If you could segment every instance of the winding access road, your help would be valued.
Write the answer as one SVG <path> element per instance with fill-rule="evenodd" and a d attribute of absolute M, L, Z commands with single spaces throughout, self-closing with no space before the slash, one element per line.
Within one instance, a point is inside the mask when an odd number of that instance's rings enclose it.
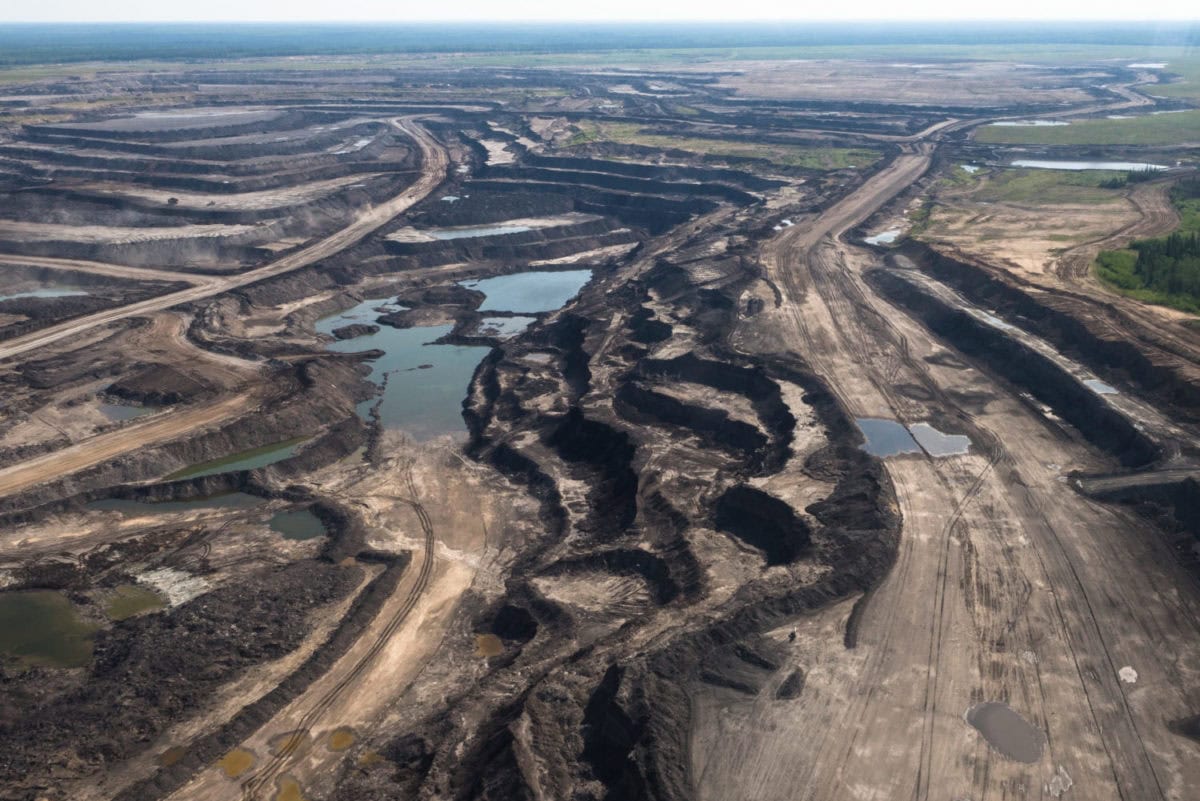
<path fill-rule="evenodd" d="M 797 665 L 807 675 L 803 694 L 787 705 L 750 700 L 695 708 L 691 774 L 700 801 L 886 799 L 1085 798 L 1091 801 L 1185 801 L 1200 782 L 1195 744 L 1170 732 L 1165 722 L 1195 713 L 1200 652 L 1200 596 L 1163 539 L 1128 510 L 1098 504 L 1072 490 L 1067 482 L 1072 469 L 1092 473 L 1107 463 L 985 370 L 968 363 L 919 323 L 875 294 L 863 273 L 880 265 L 876 255 L 845 243 L 840 236 L 908 186 L 929 164 L 929 145 L 920 143 L 815 219 L 801 221 L 766 244 L 760 256 L 779 299 L 765 314 L 783 341 L 827 381 L 850 415 L 915 423 L 948 421 L 972 438 L 969 453 L 937 459 L 921 455 L 891 456 L 885 462 L 904 523 L 896 565 L 860 609 L 852 650 L 843 644 L 851 602 L 818 611 L 795 622 Z M 983 701 L 1004 701 L 1045 734 L 1040 758 L 1028 764 L 1004 758 L 963 720 L 968 709 Z"/>
<path fill-rule="evenodd" d="M 133 317 L 204 299 L 308 266 L 349 248 L 430 194 L 445 179 L 449 155 L 430 133 L 411 118 L 394 118 L 391 124 L 412 137 L 422 152 L 422 167 L 420 177 L 402 192 L 385 202 L 366 210 L 351 224 L 324 239 L 257 269 L 236 275 L 219 278 L 185 289 L 78 318 L 0 343 L 0 359 L 11 358 L 79 335 L 91 329 Z"/>

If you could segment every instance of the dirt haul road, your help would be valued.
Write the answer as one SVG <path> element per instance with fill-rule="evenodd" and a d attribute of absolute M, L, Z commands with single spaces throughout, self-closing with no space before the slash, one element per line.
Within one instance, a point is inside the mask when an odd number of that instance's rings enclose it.
<path fill-rule="evenodd" d="M 348 732 L 354 740 L 374 728 L 415 679 L 442 642 L 461 597 L 485 562 L 486 531 L 502 526 L 506 515 L 522 514 L 475 479 L 487 472 L 448 457 L 438 444 L 418 450 L 414 461 L 409 461 L 412 450 L 377 467 L 361 484 L 350 488 L 345 497 L 362 511 L 373 529 L 372 543 L 411 551 L 413 557 L 399 583 L 377 615 L 352 646 L 333 666 L 238 746 L 256 757 L 253 766 L 234 778 L 215 765 L 203 770 L 170 797 L 173 801 L 246 801 L 290 797 L 325 797 L 312 788 L 330 784 L 346 755 L 333 738 L 336 732 Z"/>
<path fill-rule="evenodd" d="M 807 679 L 801 697 L 789 702 L 704 703 L 693 712 L 692 776 L 700 798 L 716 800 L 951 799 L 1071 797 L 1096 801 L 1193 798 L 1200 774 L 1195 744 L 1170 732 L 1165 722 L 1194 713 L 1200 700 L 1200 597 L 1161 538 L 1132 513 L 1096 504 L 1068 489 L 1066 472 L 1101 469 L 1106 462 L 990 377 L 970 367 L 904 314 L 875 296 L 860 277 L 877 259 L 832 237 L 877 206 L 923 166 L 923 156 L 905 156 L 811 224 L 769 242 L 763 259 L 783 298 L 765 321 L 745 324 L 791 330 L 786 340 L 829 382 L 852 415 L 915 422 L 948 419 L 973 439 L 969 454 L 936 459 L 920 454 L 886 459 L 905 524 L 897 564 L 864 605 L 845 647 L 850 601 L 795 622 L 797 652 Z M 963 718 L 968 709 L 982 701 L 1004 701 L 1046 735 L 1041 756 L 1029 764 L 996 753 Z M 774 633 L 785 643 L 792 627 Z M 738 344 L 756 340 L 739 331 Z"/>
<path fill-rule="evenodd" d="M 183 273 L 81 260 L 35 256 L 4 255 L 0 253 L 0 264 L 16 266 L 34 266 L 55 269 L 90 273 L 125 279 L 171 281 L 198 285 L 211 283 L 215 279 L 210 276 Z"/>
<path fill-rule="evenodd" d="M 445 177 L 448 161 L 447 153 L 426 130 L 409 118 L 397 118 L 392 121 L 393 125 L 411 135 L 421 149 L 423 160 L 421 174 L 417 181 L 393 198 L 366 211 L 351 224 L 323 240 L 265 266 L 242 274 L 222 278 L 187 289 L 68 321 L 0 344 L 0 359 L 10 358 L 78 334 L 91 328 L 185 303 L 200 300 L 310 265 L 350 247 L 428 195 Z"/>
<path fill-rule="evenodd" d="M 130 452 L 172 440 L 203 427 L 212 426 L 250 411 L 265 398 L 266 391 L 260 390 L 224 398 L 215 402 L 185 409 L 97 436 L 71 446 L 45 454 L 0 471 L 0 496 L 10 495 L 113 459 Z"/>

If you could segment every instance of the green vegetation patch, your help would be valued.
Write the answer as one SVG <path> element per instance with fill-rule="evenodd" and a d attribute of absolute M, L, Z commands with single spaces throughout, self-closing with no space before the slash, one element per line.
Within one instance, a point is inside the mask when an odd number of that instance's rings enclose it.
<path fill-rule="evenodd" d="M 1012 168 L 973 175 L 983 183 L 973 197 L 977 201 L 1018 203 L 1031 205 L 1094 204 L 1117 202 L 1123 195 L 1114 189 L 1105 188 L 1105 184 L 1125 179 L 1125 173 L 1110 171 L 1074 171 Z"/>
<path fill-rule="evenodd" d="M 564 144 L 574 146 L 595 142 L 610 142 L 672 150 L 683 150 L 701 155 L 718 157 L 762 159 L 785 166 L 816 170 L 830 170 L 850 168 L 865 168 L 881 158 L 879 151 L 863 148 L 816 147 L 773 143 L 761 143 L 671 135 L 648 131 L 641 124 L 617 122 L 579 122 L 576 127 L 580 130 Z"/>
<path fill-rule="evenodd" d="M 1179 183 L 1172 191 L 1172 200 L 1182 218 L 1178 229 L 1167 236 L 1133 242 L 1128 249 L 1101 252 L 1096 259 L 1095 268 L 1098 278 L 1123 294 L 1146 302 L 1167 306 L 1191 313 L 1200 313 L 1200 180 L 1195 179 Z"/>
<path fill-rule="evenodd" d="M 1065 126 L 983 126 L 977 130 L 975 138 L 981 143 L 1004 144 L 1070 145 L 1169 145 L 1200 141 L 1200 111 L 1182 111 L 1175 113 L 1149 114 L 1123 119 L 1090 119 L 1075 121 Z"/>
<path fill-rule="evenodd" d="M 81 619 L 68 598 L 59 591 L 38 591 L 0 593 L 0 655 L 24 667 L 38 666 L 64 668 L 87 666 L 92 656 L 93 636 L 98 626 Z"/>
<path fill-rule="evenodd" d="M 106 613 L 110 619 L 117 621 L 132 617 L 143 612 L 160 609 L 166 607 L 166 601 L 160 594 L 145 586 L 134 584 L 125 584 L 117 586 L 105 606 Z"/>

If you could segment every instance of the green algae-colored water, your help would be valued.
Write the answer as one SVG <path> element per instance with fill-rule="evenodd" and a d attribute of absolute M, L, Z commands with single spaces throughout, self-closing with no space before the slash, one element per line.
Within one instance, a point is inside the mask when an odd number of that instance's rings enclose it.
<path fill-rule="evenodd" d="M 149 610 L 160 609 L 166 607 L 166 601 L 162 596 L 150 588 L 136 584 L 124 584 L 116 587 L 113 595 L 106 604 L 106 612 L 112 620 L 123 620 Z"/>
<path fill-rule="evenodd" d="M 237 453 L 224 457 L 196 464 L 167 475 L 164 480 L 177 480 L 259 468 L 281 461 L 293 455 L 300 445 L 307 441 L 310 437 L 302 436 Z"/>
<path fill-rule="evenodd" d="M 7 659 L 12 659 L 25 666 L 67 667 L 82 667 L 90 662 L 92 655 L 92 639 L 97 626 L 81 619 L 69 599 L 61 592 L 44 590 L 0 593 L 0 655 Z"/>
<path fill-rule="evenodd" d="M 160 514 L 206 509 L 238 509 L 251 508 L 265 502 L 261 497 L 239 492 L 227 492 L 205 497 L 175 501 L 145 501 L 117 498 L 106 498 L 86 503 L 86 509 L 94 511 L 116 511 L 129 516 Z"/>
<path fill-rule="evenodd" d="M 282 534 L 284 539 L 295 540 L 306 540 L 326 535 L 326 528 L 319 518 L 306 508 L 301 510 L 287 510 L 276 513 L 269 521 L 269 525 L 272 530 Z"/>

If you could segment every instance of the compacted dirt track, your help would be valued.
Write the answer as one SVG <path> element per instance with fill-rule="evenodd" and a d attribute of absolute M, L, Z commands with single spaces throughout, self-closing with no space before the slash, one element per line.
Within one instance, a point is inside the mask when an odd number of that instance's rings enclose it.
<path fill-rule="evenodd" d="M 392 121 L 397 128 L 411 135 L 422 152 L 421 175 L 413 184 L 391 199 L 368 210 L 350 225 L 316 243 L 267 265 L 235 276 L 224 277 L 187 289 L 79 318 L 0 343 L 0 359 L 13 357 L 81 333 L 95 327 L 206 298 L 307 266 L 337 253 L 356 243 L 428 195 L 445 177 L 448 160 L 446 152 L 427 131 L 410 118 L 397 118 Z"/>
<path fill-rule="evenodd" d="M 1096 470 L 1100 458 L 1005 387 L 971 367 L 897 309 L 879 299 L 861 278 L 878 258 L 841 242 L 838 235 L 895 194 L 924 169 L 926 155 L 906 155 L 815 220 L 800 222 L 767 245 L 761 257 L 782 298 L 770 321 L 792 332 L 783 336 L 830 384 L 853 415 L 913 422 L 948 421 L 972 438 L 970 454 L 936 459 L 921 455 L 890 457 L 886 462 L 905 522 L 896 566 L 855 616 L 854 649 L 842 645 L 851 603 L 827 609 L 801 621 L 794 631 L 807 656 L 805 690 L 796 702 L 784 705 L 755 701 L 696 709 L 691 757 L 694 782 L 703 799 L 956 799 L 1056 797 L 1073 784 L 1072 797 L 1090 799 L 1187 799 L 1200 779 L 1194 744 L 1169 732 L 1165 721 L 1192 714 L 1197 705 L 1199 597 L 1162 539 L 1131 514 L 1095 503 L 1067 489 L 1065 475 L 1070 469 Z M 963 718 L 971 705 L 1002 700 L 1047 734 L 1043 756 L 1031 765 L 1008 760 L 991 749 Z M 1118 678 L 1125 666 L 1137 671 L 1135 684 Z M 743 333 L 742 347 L 756 342 Z"/>
<path fill-rule="evenodd" d="M 25 461 L 0 471 L 0 496 L 10 495 L 102 463 L 133 451 L 170 441 L 204 427 L 214 426 L 231 418 L 244 414 L 262 402 L 266 396 L 265 387 L 152 418 Z"/>

